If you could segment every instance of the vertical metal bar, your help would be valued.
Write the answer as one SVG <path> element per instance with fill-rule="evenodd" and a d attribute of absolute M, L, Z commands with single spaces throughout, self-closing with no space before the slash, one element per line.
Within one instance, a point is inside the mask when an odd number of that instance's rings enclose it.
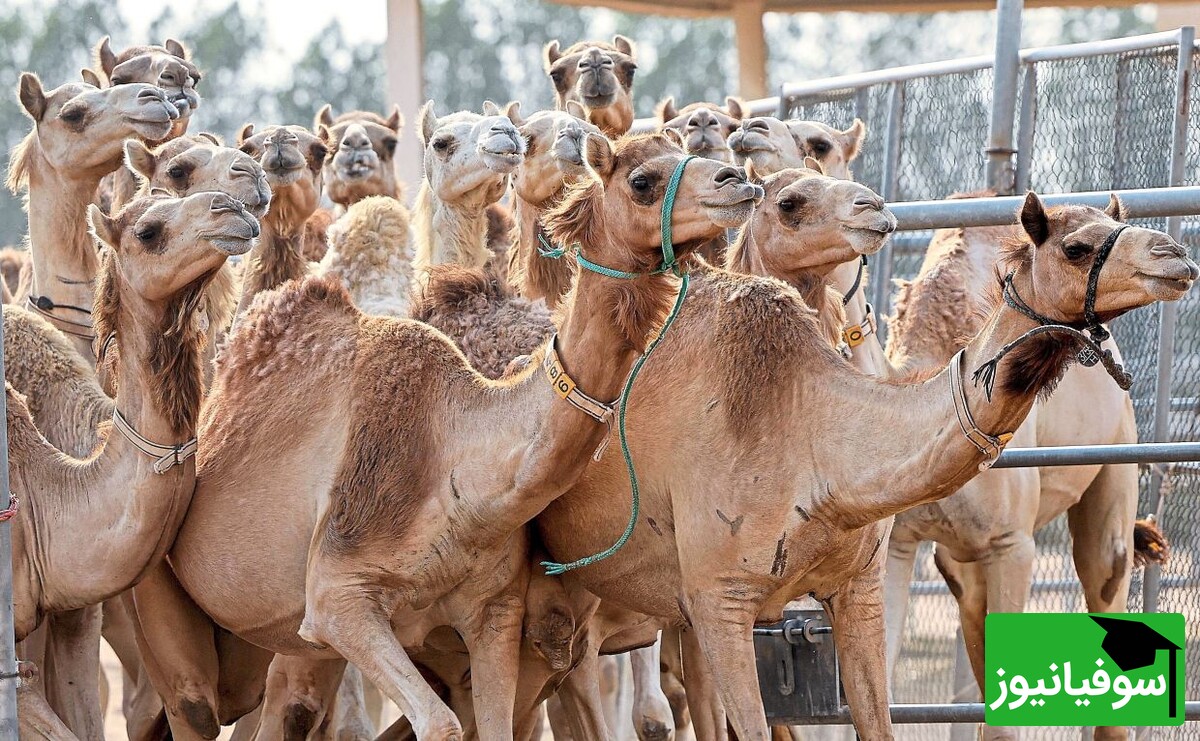
<path fill-rule="evenodd" d="M 1016 162 L 1015 192 L 1022 193 L 1030 189 L 1032 160 L 1036 134 L 1037 98 L 1037 63 L 1025 63 L 1024 67 L 1025 73 L 1021 101 Z"/>
<path fill-rule="evenodd" d="M 11 521 L 0 522 L 0 676 L 0 735 L 2 739 L 14 739 L 18 738 L 18 724 L 16 691 L 18 686 L 13 607 L 13 590 Z M 12 507 L 9 483 L 8 444 L 7 423 L 0 425 L 0 502 L 4 502 L 4 508 Z M 0 378 L 4 377 L 3 348 L 3 321 L 0 319 Z M 0 396 L 0 413 L 7 421 L 6 399 Z"/>
<path fill-rule="evenodd" d="M 905 97 L 905 81 L 892 82 L 889 97 L 889 105 L 885 138 L 881 193 L 887 203 L 896 202 L 898 194 Z M 877 267 L 873 274 L 872 304 L 878 314 L 886 316 L 889 312 L 890 285 L 893 272 L 893 240 L 889 238 L 875 262 Z M 886 323 L 879 323 L 880 343 L 886 343 Z"/>
<path fill-rule="evenodd" d="M 1017 91 L 1020 64 L 1021 18 L 1024 0 L 998 0 L 997 7 L 995 55 L 992 105 L 987 147 L 986 182 L 988 187 L 1001 194 L 1011 194 L 1014 183 L 1012 155 L 1014 150 L 1013 128 L 1015 123 Z"/>
<path fill-rule="evenodd" d="M 1187 149 L 1187 131 L 1190 103 L 1190 81 L 1195 32 L 1195 27 L 1187 26 L 1179 29 L 1179 50 L 1177 60 L 1173 129 L 1168 164 L 1168 186 L 1183 183 Z M 1158 369 L 1155 390 L 1155 405 L 1153 425 L 1153 438 L 1157 443 L 1169 440 L 1170 402 L 1177 308 L 1175 301 L 1159 304 L 1159 343 L 1157 359 Z M 1143 595 L 1144 612 L 1154 612 L 1158 610 L 1161 569 L 1156 563 L 1146 567 Z M 1163 504 L 1161 494 L 1163 482 L 1162 466 L 1153 466 L 1151 476 L 1149 510 L 1160 517 Z M 1182 221 L 1181 217 L 1168 217 L 1167 232 L 1175 240 L 1181 239 Z"/>
<path fill-rule="evenodd" d="M 787 120 L 790 118 L 791 98 L 785 94 L 786 85 L 782 82 L 779 87 L 779 92 L 778 97 L 779 103 L 776 117 L 780 120 Z"/>

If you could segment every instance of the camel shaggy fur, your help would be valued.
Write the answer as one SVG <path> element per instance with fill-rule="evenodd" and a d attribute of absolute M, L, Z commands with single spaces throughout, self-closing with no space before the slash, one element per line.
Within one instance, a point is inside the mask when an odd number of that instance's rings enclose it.
<path fill-rule="evenodd" d="M 408 317 L 412 279 L 411 239 L 408 210 L 398 201 L 387 196 L 368 196 L 352 205 L 328 230 L 329 249 L 315 271 L 319 275 L 337 278 L 347 289 L 355 305 L 365 314 L 398 317 Z"/>

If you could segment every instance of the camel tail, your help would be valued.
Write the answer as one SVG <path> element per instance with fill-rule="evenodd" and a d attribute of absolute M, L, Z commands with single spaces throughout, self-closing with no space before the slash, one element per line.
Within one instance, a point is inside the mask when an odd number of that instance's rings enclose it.
<path fill-rule="evenodd" d="M 1167 538 L 1158 527 L 1153 516 L 1134 521 L 1134 566 L 1143 566 L 1149 563 L 1165 564 L 1169 557 L 1170 545 Z"/>

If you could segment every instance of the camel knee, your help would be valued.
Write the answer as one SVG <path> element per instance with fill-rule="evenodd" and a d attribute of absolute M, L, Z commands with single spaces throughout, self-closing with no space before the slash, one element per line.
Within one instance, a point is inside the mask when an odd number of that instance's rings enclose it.
<path fill-rule="evenodd" d="M 220 728 L 214 703 L 204 697 L 189 697 L 185 695 L 177 699 L 175 715 L 185 721 L 190 728 L 203 738 L 208 739 L 216 739 L 220 732 Z"/>

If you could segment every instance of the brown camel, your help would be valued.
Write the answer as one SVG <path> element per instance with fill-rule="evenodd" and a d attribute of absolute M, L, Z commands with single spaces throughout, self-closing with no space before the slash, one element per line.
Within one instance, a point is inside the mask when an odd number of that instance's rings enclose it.
<path fill-rule="evenodd" d="M 424 147 L 424 178 L 417 196 L 413 212 L 414 236 L 416 240 L 415 268 L 421 272 L 431 265 L 452 263 L 473 267 L 483 267 L 494 254 L 488 245 L 488 206 L 497 202 L 507 190 L 510 176 L 524 160 L 526 143 L 509 119 L 502 115 L 495 103 L 485 102 L 482 115 L 464 111 L 437 118 L 432 101 L 428 101 L 419 111 L 419 134 Z"/>
<path fill-rule="evenodd" d="M 6 184 L 15 193 L 26 190 L 31 260 L 33 267 L 30 294 L 18 297 L 71 337 L 74 345 L 84 358 L 93 363 L 91 310 L 92 294 L 91 281 L 98 271 L 98 257 L 83 217 L 102 177 L 121 166 L 124 139 L 135 137 L 157 142 L 167 136 L 179 112 L 161 89 L 140 83 L 101 89 L 82 83 L 69 83 L 47 92 L 35 74 L 25 72 L 20 79 L 19 98 L 24 109 L 34 123 L 33 131 L 13 150 Z"/>
<path fill-rule="evenodd" d="M 192 114 L 201 103 L 196 87 L 202 77 L 199 69 L 191 62 L 188 50 L 176 40 L 170 38 L 161 46 L 151 45 L 130 47 L 119 53 L 113 51 L 109 37 L 105 36 L 96 46 L 94 52 L 95 68 L 84 70 L 84 79 L 98 87 L 103 87 L 137 83 L 152 84 L 163 90 L 179 112 L 168 139 L 182 136 L 186 131 Z M 104 178 L 100 188 L 100 202 L 107 212 L 114 213 L 134 197 L 138 184 L 128 171 L 119 169 Z"/>
<path fill-rule="evenodd" d="M 88 218 L 97 239 L 108 248 L 100 268 L 95 309 L 97 332 L 114 336 L 126 355 L 118 367 L 119 389 L 114 406 L 113 425 L 94 454 L 82 460 L 62 454 L 39 433 L 23 399 L 8 385 L 9 462 L 14 492 L 26 501 L 13 526 L 15 632 L 21 641 L 50 613 L 80 610 L 126 590 L 165 553 L 191 496 L 194 479 L 194 426 L 202 392 L 199 352 L 205 339 L 195 312 L 205 282 L 229 255 L 244 252 L 258 233 L 257 223 L 236 201 L 222 194 L 201 193 L 182 200 L 161 196 L 138 200 L 113 218 L 90 206 Z M 100 670 L 93 650 L 88 673 L 77 675 L 74 702 L 98 706 L 94 679 Z M 98 535 L 83 545 L 73 535 L 82 529 Z M 89 729 L 89 737 L 103 736 L 101 729 Z M 74 514 L 84 514 L 84 522 L 73 521 Z M 88 507 L 71 506 L 86 500 Z"/>
<path fill-rule="evenodd" d="M 673 128 L 683 136 L 687 153 L 727 162 L 734 162 L 733 153 L 726 141 L 740 125 L 743 118 L 744 104 L 737 98 L 727 96 L 725 106 L 706 102 L 697 102 L 677 110 L 673 97 L 668 97 L 655 109 L 660 128 Z"/>
<path fill-rule="evenodd" d="M 539 111 L 526 118 L 521 116 L 519 103 L 512 103 L 506 109 L 506 114 L 518 128 L 528 147 L 525 160 L 513 177 L 512 201 L 517 232 L 509 259 L 508 281 L 530 299 L 543 299 L 552 310 L 570 287 L 574 275 L 570 265 L 541 258 L 541 251 L 551 248 L 540 220 L 543 212 L 560 200 L 568 185 L 587 176 L 588 171 L 583 159 L 583 143 L 590 133 L 600 134 L 600 130 L 586 120 L 583 107 L 574 101 L 567 101 L 566 111 Z"/>
<path fill-rule="evenodd" d="M 1135 524 L 1138 488 L 1136 465 L 1113 465 L 991 470 L 978 476 L 948 498 L 898 514 L 889 540 L 885 587 L 889 668 L 898 658 L 916 549 L 921 540 L 936 541 L 936 561 L 957 601 L 967 650 L 980 688 L 983 680 L 983 623 L 987 612 L 1023 612 L 1032 579 L 1036 531 L 1065 511 L 1072 538 L 1074 559 L 1089 612 L 1121 612 L 1126 608 L 1131 571 L 1138 556 L 1156 557 L 1135 548 Z M 1008 228 L 947 229 L 936 234 L 917 279 L 901 286 L 888 344 L 889 358 L 902 370 L 940 366 L 962 346 L 961 338 L 977 332 L 983 323 L 976 313 L 987 305 L 994 264 L 1000 259 L 1000 246 L 1014 237 Z M 1100 367 L 1069 369 L 1052 397 L 1040 401 L 1014 437 L 1022 447 L 1138 442 L 1130 396 L 1110 382 Z M 983 739 L 1016 739 L 1016 728 L 982 728 Z M 1124 728 L 1097 728 L 1097 739 L 1127 739 Z M 1143 523 L 1146 533 L 1157 533 Z M 1111 339 L 1105 344 L 1117 352 Z"/>
<path fill-rule="evenodd" d="M 2 276 L 6 295 L 10 297 L 17 295 L 21 280 L 21 271 L 26 270 L 30 260 L 28 250 L 15 247 L 5 247 L 0 250 L 0 276 Z M 3 303 L 12 303 L 7 298 Z"/>
<path fill-rule="evenodd" d="M 324 169 L 324 181 L 327 197 L 343 209 L 368 196 L 381 195 L 399 199 L 403 196 L 396 177 L 394 155 L 403 122 L 398 106 L 385 118 L 372 112 L 356 111 L 344 113 L 335 118 L 330 105 L 326 103 L 316 115 L 313 128 L 327 145 L 328 151 Z"/>
<path fill-rule="evenodd" d="M 623 607 L 692 627 L 738 738 L 761 741 L 770 736 L 761 706 L 751 636 L 753 623 L 777 619 L 786 602 L 808 592 L 827 603 L 833 621 L 845 691 L 860 737 L 891 739 L 880 588 L 881 549 L 888 518 L 903 510 L 948 496 L 994 458 L 1043 390 L 1054 384 L 1078 348 L 1075 340 L 1054 334 L 1035 336 L 999 360 L 994 380 L 977 385 L 964 378 L 1038 323 L 1000 304 L 981 333 L 939 375 L 921 384 L 885 383 L 852 371 L 826 341 L 798 294 L 776 282 L 708 269 L 698 276 L 678 319 L 628 401 L 630 446 L 640 454 L 641 512 L 631 540 L 611 558 L 576 572 L 588 590 Z M 1082 325 L 1089 272 L 1095 253 L 1120 224 L 1099 210 L 1069 206 L 1048 210 L 1030 193 L 1020 215 L 1030 238 L 1005 252 L 1004 271 L 1013 270 L 1012 285 L 1034 311 L 1058 321 Z M 1178 300 L 1200 271 L 1162 232 L 1130 226 L 1116 238 L 1095 290 L 1095 311 L 1105 320 L 1157 300 Z M 607 457 L 589 467 L 573 487 L 538 516 L 539 529 L 552 556 L 563 562 L 610 546 L 628 519 L 629 490 L 622 461 Z M 956 421 L 956 409 L 974 415 L 969 438 Z M 868 459 L 846 451 L 872 450 Z M 1063 251 L 1067 234 L 1073 251 Z"/>
<path fill-rule="evenodd" d="M 588 121 L 599 127 L 607 136 L 614 137 L 628 132 L 635 118 L 631 91 L 636 67 L 634 43 L 622 35 L 615 35 L 611 44 L 604 42 L 579 42 L 561 52 L 558 40 L 550 41 L 544 49 L 544 68 L 555 87 L 556 109 L 567 110 L 567 101 L 574 101 L 584 107 Z"/>
<path fill-rule="evenodd" d="M 455 627 L 469 646 L 476 715 L 483 738 L 510 738 L 524 586 L 518 578 L 528 564 L 523 524 L 581 472 L 606 430 L 555 396 L 538 363 L 498 384 L 477 376 L 442 335 L 418 322 L 363 317 L 333 283 L 316 277 L 263 297 L 233 334 L 202 422 L 199 486 L 171 555 L 173 573 L 159 568 L 135 592 L 156 686 L 163 692 L 176 739 L 210 731 L 254 707 L 269 656 L 251 643 L 276 652 L 350 660 L 405 711 L 422 739 L 460 737 L 458 721 L 418 675 L 401 646 L 418 646 L 432 626 Z M 611 142 L 589 137 L 586 158 L 598 175 L 547 216 L 547 228 L 559 241 L 578 242 L 590 259 L 620 270 L 647 272 L 662 259 L 657 229 L 665 184 L 684 154 L 662 135 Z M 580 387 L 600 398 L 613 398 L 677 286 L 663 274 L 626 282 L 584 271 L 562 313 L 556 353 Z M 671 223 L 681 250 L 744 218 L 761 191 L 734 169 L 697 159 L 684 171 Z M 358 584 L 372 584 L 368 598 L 331 574 L 375 541 L 388 544 L 376 558 L 378 577 L 359 569 Z M 291 443 L 270 453 L 273 470 L 303 474 L 274 479 L 285 486 L 263 488 L 252 451 L 285 430 Z M 250 604 L 239 596 L 247 578 L 262 599 Z M 604 234 L 579 232 L 582 222 L 612 224 Z M 270 399 L 270 410 L 245 406 L 251 398 Z M 453 439 L 455 429 L 470 430 L 465 447 Z M 379 537 L 359 528 L 377 525 L 390 529 Z M 229 631 L 214 634 L 205 613 Z M 261 551 L 266 527 L 274 548 Z M 438 445 L 409 447 L 421 439 Z M 255 563 L 245 569 L 239 552 Z"/>
<path fill-rule="evenodd" d="M 322 168 L 328 149 L 318 136 L 300 126 L 269 126 L 256 133 L 252 124 L 247 124 L 239 134 L 238 148 L 256 159 L 265 173 L 271 192 L 270 207 L 262 222 L 262 238 L 244 262 L 241 297 L 237 307 L 237 316 L 243 314 L 258 293 L 277 287 L 290 280 L 309 274 L 310 264 L 305 254 L 306 224 L 317 209 L 322 189 Z"/>

